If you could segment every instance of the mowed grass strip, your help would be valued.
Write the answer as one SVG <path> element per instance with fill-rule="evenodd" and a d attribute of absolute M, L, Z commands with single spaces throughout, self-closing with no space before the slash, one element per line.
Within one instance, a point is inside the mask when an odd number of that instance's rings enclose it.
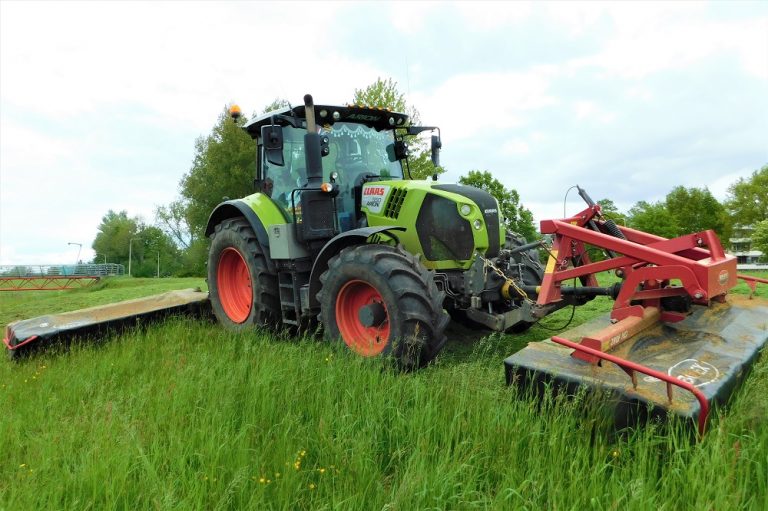
<path fill-rule="evenodd" d="M 65 352 L 48 352 L 20 363 L 0 363 L 0 429 L 0 509 L 542 509 L 646 509 L 651 508 L 768 509 L 768 363 L 765 356 L 727 411 L 719 412 L 703 442 L 694 444 L 683 428 L 648 426 L 621 437 L 612 434 L 599 402 L 582 396 L 573 400 L 548 399 L 542 405 L 504 386 L 502 361 L 523 339 L 546 337 L 537 326 L 522 337 L 489 336 L 476 343 L 455 345 L 431 367 L 413 374 L 398 374 L 381 361 L 356 358 L 336 344 L 257 333 L 232 334 L 213 324 L 181 318 L 116 336 L 99 345 L 82 343 Z M 568 319 L 568 310 L 546 320 L 557 325 Z M 577 310 L 577 321 L 588 319 L 590 309 Z M 593 315 L 611 304 L 591 303 Z"/>

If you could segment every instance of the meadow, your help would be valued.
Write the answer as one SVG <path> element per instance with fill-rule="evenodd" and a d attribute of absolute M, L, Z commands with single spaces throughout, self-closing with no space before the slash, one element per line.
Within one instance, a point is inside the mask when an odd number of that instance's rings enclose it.
<path fill-rule="evenodd" d="M 208 321 L 174 318 L 158 324 L 117 334 L 100 343 L 80 342 L 67 349 L 52 349 L 20 362 L 0 361 L 0 510 L 67 509 L 401 509 L 768 509 L 768 356 L 764 355 L 727 408 L 715 412 L 704 440 L 695 443 L 683 424 L 649 425 L 617 435 L 609 425 L 600 401 L 588 398 L 534 400 L 504 385 L 503 359 L 531 342 L 554 334 L 538 325 L 518 336 L 490 334 L 452 325 L 446 350 L 429 368 L 410 374 L 395 373 L 386 362 L 353 357 L 343 347 L 306 337 L 299 339 L 261 332 L 233 334 Z M 103 281 L 89 290 L 0 293 L 0 322 L 138 297 L 170 289 L 205 286 L 203 279 L 121 279 Z M 575 311 L 574 325 L 609 310 L 611 301 L 600 298 Z M 568 308 L 542 321 L 549 327 L 562 326 L 572 313 Z M 768 286 L 758 293 L 768 300 Z"/>

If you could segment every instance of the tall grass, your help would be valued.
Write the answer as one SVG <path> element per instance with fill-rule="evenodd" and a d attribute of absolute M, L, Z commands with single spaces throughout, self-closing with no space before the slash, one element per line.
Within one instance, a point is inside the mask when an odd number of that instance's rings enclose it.
<path fill-rule="evenodd" d="M 262 334 L 231 334 L 212 324 L 177 318 L 145 330 L 130 331 L 100 345 L 82 343 L 65 352 L 48 352 L 18 364 L 0 363 L 0 509 L 650 509 L 768 509 L 768 392 L 768 360 L 764 357 L 730 407 L 713 420 L 705 440 L 695 444 L 681 425 L 645 427 L 618 437 L 609 428 L 599 401 L 587 398 L 534 400 L 503 384 L 502 358 L 526 343 L 515 337 L 492 335 L 472 344 L 459 339 L 431 367 L 413 374 L 396 374 L 385 362 L 354 357 L 334 344 Z M 583 321 L 606 307 L 597 301 L 578 313 L 575 321 Z M 536 327 L 521 339 L 548 337 Z"/>

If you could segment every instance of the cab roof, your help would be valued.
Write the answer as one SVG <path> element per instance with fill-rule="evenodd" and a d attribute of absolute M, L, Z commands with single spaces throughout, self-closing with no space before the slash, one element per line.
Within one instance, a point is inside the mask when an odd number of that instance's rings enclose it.
<path fill-rule="evenodd" d="M 361 124 L 374 128 L 378 131 L 406 126 L 408 122 L 408 115 L 401 113 L 393 112 L 383 108 L 358 105 L 335 106 L 327 105 L 315 105 L 315 118 L 318 125 L 334 124 L 336 122 L 347 122 Z M 306 127 L 305 106 L 300 105 L 293 107 L 287 107 L 266 113 L 246 123 L 243 127 L 253 139 L 260 136 L 261 126 L 273 124 L 273 117 L 275 123 L 283 126 Z"/>

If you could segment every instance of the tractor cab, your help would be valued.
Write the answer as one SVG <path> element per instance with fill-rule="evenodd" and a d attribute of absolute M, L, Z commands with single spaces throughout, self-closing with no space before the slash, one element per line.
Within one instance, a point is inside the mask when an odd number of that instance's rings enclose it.
<path fill-rule="evenodd" d="M 321 163 L 322 175 L 311 184 L 307 171 L 305 105 L 268 113 L 248 123 L 244 128 L 257 142 L 258 151 L 256 185 L 258 191 L 266 194 L 285 211 L 290 223 L 301 221 L 301 197 L 303 192 L 328 184 L 333 190 L 335 215 L 338 232 L 344 232 L 357 226 L 361 223 L 360 204 L 362 187 L 365 182 L 379 180 L 400 180 L 404 178 L 402 162 L 406 157 L 404 145 L 394 131 L 399 127 L 406 127 L 408 119 L 406 115 L 376 108 L 353 106 L 314 106 L 317 118 L 316 131 L 321 137 Z"/>

